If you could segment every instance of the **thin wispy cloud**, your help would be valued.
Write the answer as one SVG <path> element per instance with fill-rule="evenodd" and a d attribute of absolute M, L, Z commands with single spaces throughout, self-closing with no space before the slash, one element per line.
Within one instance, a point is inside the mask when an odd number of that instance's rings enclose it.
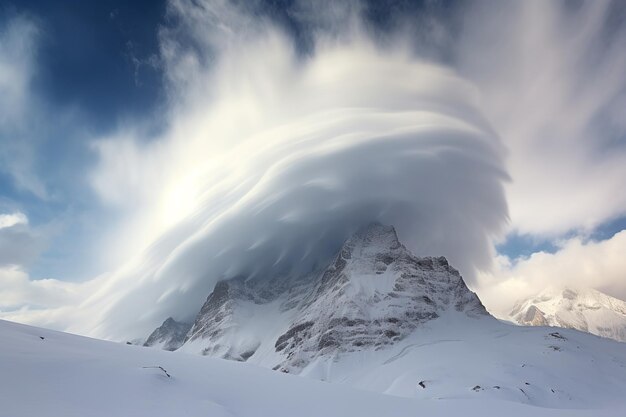
<path fill-rule="evenodd" d="M 37 40 L 39 33 L 37 25 L 30 19 L 19 16 L 8 21 L 4 27 L 0 27 L 0 172 L 12 177 L 17 187 L 25 190 L 41 198 L 45 198 L 47 194 L 45 186 L 36 173 L 34 165 L 35 161 L 33 146 L 37 146 L 28 135 L 35 118 L 32 112 L 32 107 L 36 105 L 32 89 L 32 79 L 36 71 Z"/>
<path fill-rule="evenodd" d="M 482 108 L 508 148 L 507 168 L 513 180 L 507 186 L 507 200 L 510 206 L 511 228 L 518 233 L 555 237 L 572 230 L 587 232 L 606 221 L 626 214 L 626 194 L 621 191 L 626 187 L 626 128 L 620 120 L 626 120 L 626 106 L 619 106 L 626 98 L 626 54 L 623 46 L 626 42 L 626 27 L 619 23 L 625 12 L 622 3 L 602 0 L 578 3 L 533 1 L 513 2 L 479 2 L 479 7 L 470 7 L 458 50 L 461 71 L 476 84 L 481 93 Z"/>

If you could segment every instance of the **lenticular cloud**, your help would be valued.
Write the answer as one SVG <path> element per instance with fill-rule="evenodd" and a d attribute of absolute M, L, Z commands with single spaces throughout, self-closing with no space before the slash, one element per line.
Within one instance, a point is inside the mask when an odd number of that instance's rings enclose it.
<path fill-rule="evenodd" d="M 408 49 L 383 50 L 358 27 L 341 36 L 316 36 L 311 53 L 299 54 L 290 37 L 267 22 L 245 26 L 245 34 L 234 34 L 226 22 L 216 27 L 215 14 L 188 13 L 182 1 L 174 9 L 181 27 L 162 33 L 162 54 L 171 94 L 167 131 L 147 142 L 132 129 L 96 144 L 101 160 L 92 182 L 102 198 L 115 204 L 145 207 L 132 234 L 144 236 L 149 248 L 109 277 L 98 293 L 84 303 L 91 321 L 76 330 L 112 338 L 140 336 L 169 316 L 186 320 L 197 311 L 217 281 L 240 275 L 258 279 L 311 270 L 328 259 L 349 235 L 365 223 L 376 221 L 396 226 L 402 241 L 418 255 L 446 255 L 466 276 L 490 263 L 490 238 L 500 233 L 508 215 L 502 186 L 505 177 L 502 145 L 479 113 L 475 89 L 449 69 L 418 60 Z M 193 40 L 194 49 L 184 49 L 178 41 L 182 33 Z M 228 18 L 241 19 L 241 11 Z"/>

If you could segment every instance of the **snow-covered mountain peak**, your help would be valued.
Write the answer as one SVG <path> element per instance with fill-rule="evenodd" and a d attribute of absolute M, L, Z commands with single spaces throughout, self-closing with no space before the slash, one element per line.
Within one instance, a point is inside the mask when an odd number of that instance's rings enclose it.
<path fill-rule="evenodd" d="M 566 288 L 549 287 L 540 293 L 538 298 L 544 301 L 548 301 L 552 300 L 552 303 L 561 305 L 568 309 L 591 310 L 597 310 L 601 308 L 605 308 L 613 310 L 626 315 L 626 302 L 610 296 L 592 288 L 564 287 Z"/>
<path fill-rule="evenodd" d="M 568 328 L 572 328 L 621 341 L 626 341 L 626 302 L 610 296 L 594 289 L 569 287 L 549 287 L 534 296 L 518 302 L 509 315 L 516 322 L 523 325 L 544 326 L 556 326 Z"/>
<path fill-rule="evenodd" d="M 461 280 L 462 286 L 465 286 L 458 271 L 449 265 L 446 257 L 416 257 L 400 242 L 394 227 L 373 222 L 358 231 L 344 243 L 334 264 L 328 269 L 332 271 L 341 269 L 350 272 L 348 279 L 362 280 L 364 276 L 377 275 L 382 275 L 388 270 L 397 270 L 402 263 L 414 263 L 423 270 L 453 275 Z"/>
<path fill-rule="evenodd" d="M 219 282 L 200 310 L 191 329 L 186 334 L 181 349 L 210 356 L 253 362 L 288 372 L 301 372 L 313 361 L 332 358 L 351 352 L 392 347 L 425 323 L 449 312 L 468 318 L 490 317 L 475 294 L 468 289 L 458 271 L 449 265 L 444 257 L 416 257 L 400 243 L 394 227 L 371 223 L 357 232 L 344 243 L 333 260 L 325 267 L 303 276 L 280 276 L 251 280 L 241 277 Z M 179 341 L 178 337 L 174 337 L 173 345 Z"/>

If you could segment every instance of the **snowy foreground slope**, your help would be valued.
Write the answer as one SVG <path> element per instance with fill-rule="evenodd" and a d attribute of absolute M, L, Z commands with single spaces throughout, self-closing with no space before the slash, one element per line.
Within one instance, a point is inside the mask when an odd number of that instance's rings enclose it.
<path fill-rule="evenodd" d="M 510 314 L 511 320 L 523 325 L 536 326 L 555 326 L 575 329 L 624 342 L 626 342 L 626 302 L 612 297 L 594 289 L 554 288 L 547 288 L 537 295 L 518 302 Z"/>
<path fill-rule="evenodd" d="M 446 391 L 446 375 L 462 375 L 467 383 L 479 384 L 486 389 L 467 390 L 466 398 L 449 397 L 442 399 L 405 398 L 357 390 L 344 385 L 332 384 L 273 371 L 250 364 L 101 341 L 7 322 L 0 320 L 0 416 L 14 417 L 29 416 L 169 416 L 361 416 L 485 416 L 498 415 L 517 416 L 626 416 L 625 392 L 626 356 L 624 345 L 574 331 L 562 331 L 568 341 L 546 339 L 548 328 L 526 328 L 512 336 L 487 329 L 466 340 L 467 333 L 430 335 L 434 338 L 447 336 L 451 339 L 406 345 L 400 352 L 388 352 L 388 365 L 405 368 L 395 378 L 394 386 L 414 389 Z M 516 345 L 514 352 L 521 359 L 528 340 L 535 340 L 541 345 L 549 343 L 563 347 L 559 355 L 548 350 L 532 359 L 562 363 L 567 373 L 555 377 L 560 383 L 559 389 L 570 391 L 587 391 L 590 401 L 587 409 L 549 409 L 495 399 L 491 394 L 493 381 L 485 377 L 493 371 L 517 379 L 528 392 L 544 390 L 536 379 L 539 362 L 505 366 L 499 361 Z M 420 367 L 412 367 L 406 359 L 421 351 Z M 362 384 L 378 383 L 367 378 L 391 378 L 389 373 L 362 378 Z M 417 373 L 427 379 L 425 389 L 416 385 Z M 162 366 L 172 377 L 168 377 L 160 369 L 145 366 Z M 486 362 L 491 362 L 492 369 L 481 369 Z M 449 355 L 463 352 L 463 358 Z M 476 364 L 476 358 L 486 358 Z M 455 333 L 461 329 L 451 326 Z M 359 366 L 355 363 L 343 366 Z"/>

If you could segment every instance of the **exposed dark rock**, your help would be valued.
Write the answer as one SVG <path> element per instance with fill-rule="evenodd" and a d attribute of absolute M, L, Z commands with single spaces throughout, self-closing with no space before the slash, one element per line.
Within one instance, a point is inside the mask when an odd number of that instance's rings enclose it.
<path fill-rule="evenodd" d="M 309 321 L 309 322 L 300 323 L 292 327 L 285 333 L 278 338 L 275 344 L 276 351 L 280 351 L 286 348 L 289 343 L 297 344 L 302 341 L 305 336 L 306 332 L 313 326 L 313 322 Z"/>
<path fill-rule="evenodd" d="M 184 342 L 187 334 L 192 324 L 179 322 L 170 317 L 164 321 L 162 325 L 156 329 L 148 338 L 144 344 L 144 346 L 148 346 L 161 345 L 163 349 L 172 351 L 178 349 Z"/>
<path fill-rule="evenodd" d="M 391 338 L 401 335 L 399 333 L 393 330 L 385 330 L 384 333 L 386 337 Z"/>
<path fill-rule="evenodd" d="M 244 352 L 240 355 L 243 360 L 243 361 L 247 361 L 251 356 L 253 356 L 256 351 L 257 350 L 251 350 Z"/>
<path fill-rule="evenodd" d="M 558 332 L 553 332 L 548 334 L 556 339 L 567 340 L 566 337 L 565 337 Z"/>

